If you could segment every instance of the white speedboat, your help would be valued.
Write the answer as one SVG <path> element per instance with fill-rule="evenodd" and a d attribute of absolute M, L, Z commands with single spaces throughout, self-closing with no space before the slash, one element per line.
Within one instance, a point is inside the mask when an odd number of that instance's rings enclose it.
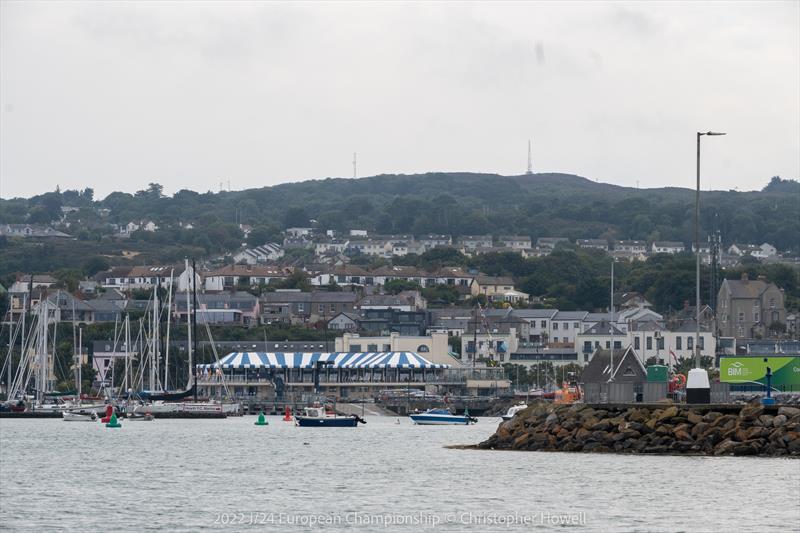
<path fill-rule="evenodd" d="M 476 418 L 469 416 L 468 411 L 463 415 L 454 415 L 449 410 L 440 408 L 430 409 L 422 413 L 409 415 L 409 416 L 414 423 L 420 425 L 469 425 L 477 422 Z"/>
<path fill-rule="evenodd" d="M 520 403 L 509 408 L 506 414 L 500 417 L 505 421 L 512 419 L 517 413 L 527 408 L 527 404 L 523 403 Z"/>
<path fill-rule="evenodd" d="M 90 421 L 88 422 L 96 421 L 98 418 L 97 413 L 94 411 L 89 412 L 75 411 L 62 411 L 62 419 L 65 421 Z"/>

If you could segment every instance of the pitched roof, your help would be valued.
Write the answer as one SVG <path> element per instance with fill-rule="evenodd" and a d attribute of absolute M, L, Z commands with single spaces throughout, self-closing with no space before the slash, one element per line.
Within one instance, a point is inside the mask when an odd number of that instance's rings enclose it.
<path fill-rule="evenodd" d="M 595 324 L 583 333 L 583 335 L 610 336 L 624 336 L 625 334 L 606 320 L 602 320 Z"/>
<path fill-rule="evenodd" d="M 555 309 L 513 309 L 512 312 L 513 315 L 524 319 L 547 318 L 551 318 L 555 316 L 559 311 Z"/>
<path fill-rule="evenodd" d="M 759 298 L 769 287 L 775 285 L 761 280 L 733 280 L 727 279 L 723 281 L 723 285 L 727 285 L 732 298 L 741 298 L 748 299 Z"/>
<path fill-rule="evenodd" d="M 205 277 L 225 276 L 254 277 L 288 277 L 287 269 L 277 266 L 255 265 L 249 265 L 233 264 L 224 266 L 210 272 L 205 273 Z"/>
<path fill-rule="evenodd" d="M 552 320 L 583 320 L 589 312 L 586 311 L 558 311 Z"/>
<path fill-rule="evenodd" d="M 481 285 L 503 285 L 514 286 L 514 282 L 512 278 L 508 277 L 496 277 L 481 275 L 479 275 L 474 278 L 475 282 Z"/>
<path fill-rule="evenodd" d="M 581 378 L 581 383 L 606 383 L 611 377 L 616 382 L 639 382 L 646 379 L 646 369 L 630 346 L 624 350 L 614 351 L 614 364 L 612 369 L 611 360 L 611 350 L 597 349 L 588 365 L 584 369 Z"/>

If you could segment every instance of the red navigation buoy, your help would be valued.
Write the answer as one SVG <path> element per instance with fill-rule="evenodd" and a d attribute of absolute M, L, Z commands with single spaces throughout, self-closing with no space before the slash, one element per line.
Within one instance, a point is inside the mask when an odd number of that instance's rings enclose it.
<path fill-rule="evenodd" d="M 283 418 L 284 421 L 292 421 L 292 418 L 289 406 L 287 404 L 285 407 L 285 414 Z"/>
<path fill-rule="evenodd" d="M 106 406 L 105 416 L 101 420 L 102 423 L 109 423 L 111 420 L 112 415 L 114 412 L 114 407 L 110 404 Z"/>

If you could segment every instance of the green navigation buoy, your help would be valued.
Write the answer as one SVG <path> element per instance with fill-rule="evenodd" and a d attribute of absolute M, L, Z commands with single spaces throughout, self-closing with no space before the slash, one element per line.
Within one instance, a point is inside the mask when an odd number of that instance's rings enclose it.
<path fill-rule="evenodd" d="M 122 426 L 121 425 L 118 421 L 115 413 L 112 413 L 110 419 L 108 423 L 106 423 L 106 427 L 111 428 L 119 428 Z"/>
<path fill-rule="evenodd" d="M 268 423 L 266 419 L 263 411 L 259 411 L 258 419 L 255 423 L 255 425 L 259 426 L 263 426 L 268 425 Z"/>

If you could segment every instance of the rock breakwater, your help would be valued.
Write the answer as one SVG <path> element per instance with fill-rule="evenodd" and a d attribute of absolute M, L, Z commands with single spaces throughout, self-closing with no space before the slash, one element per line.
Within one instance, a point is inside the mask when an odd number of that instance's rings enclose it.
<path fill-rule="evenodd" d="M 511 420 L 501 423 L 494 435 L 477 446 L 482 449 L 562 451 L 610 453 L 763 456 L 789 456 L 800 457 L 800 408 L 788 406 L 764 406 L 756 401 L 740 406 L 688 406 L 667 404 L 655 406 L 593 405 L 584 404 L 560 405 L 537 403 L 519 413 Z"/>

